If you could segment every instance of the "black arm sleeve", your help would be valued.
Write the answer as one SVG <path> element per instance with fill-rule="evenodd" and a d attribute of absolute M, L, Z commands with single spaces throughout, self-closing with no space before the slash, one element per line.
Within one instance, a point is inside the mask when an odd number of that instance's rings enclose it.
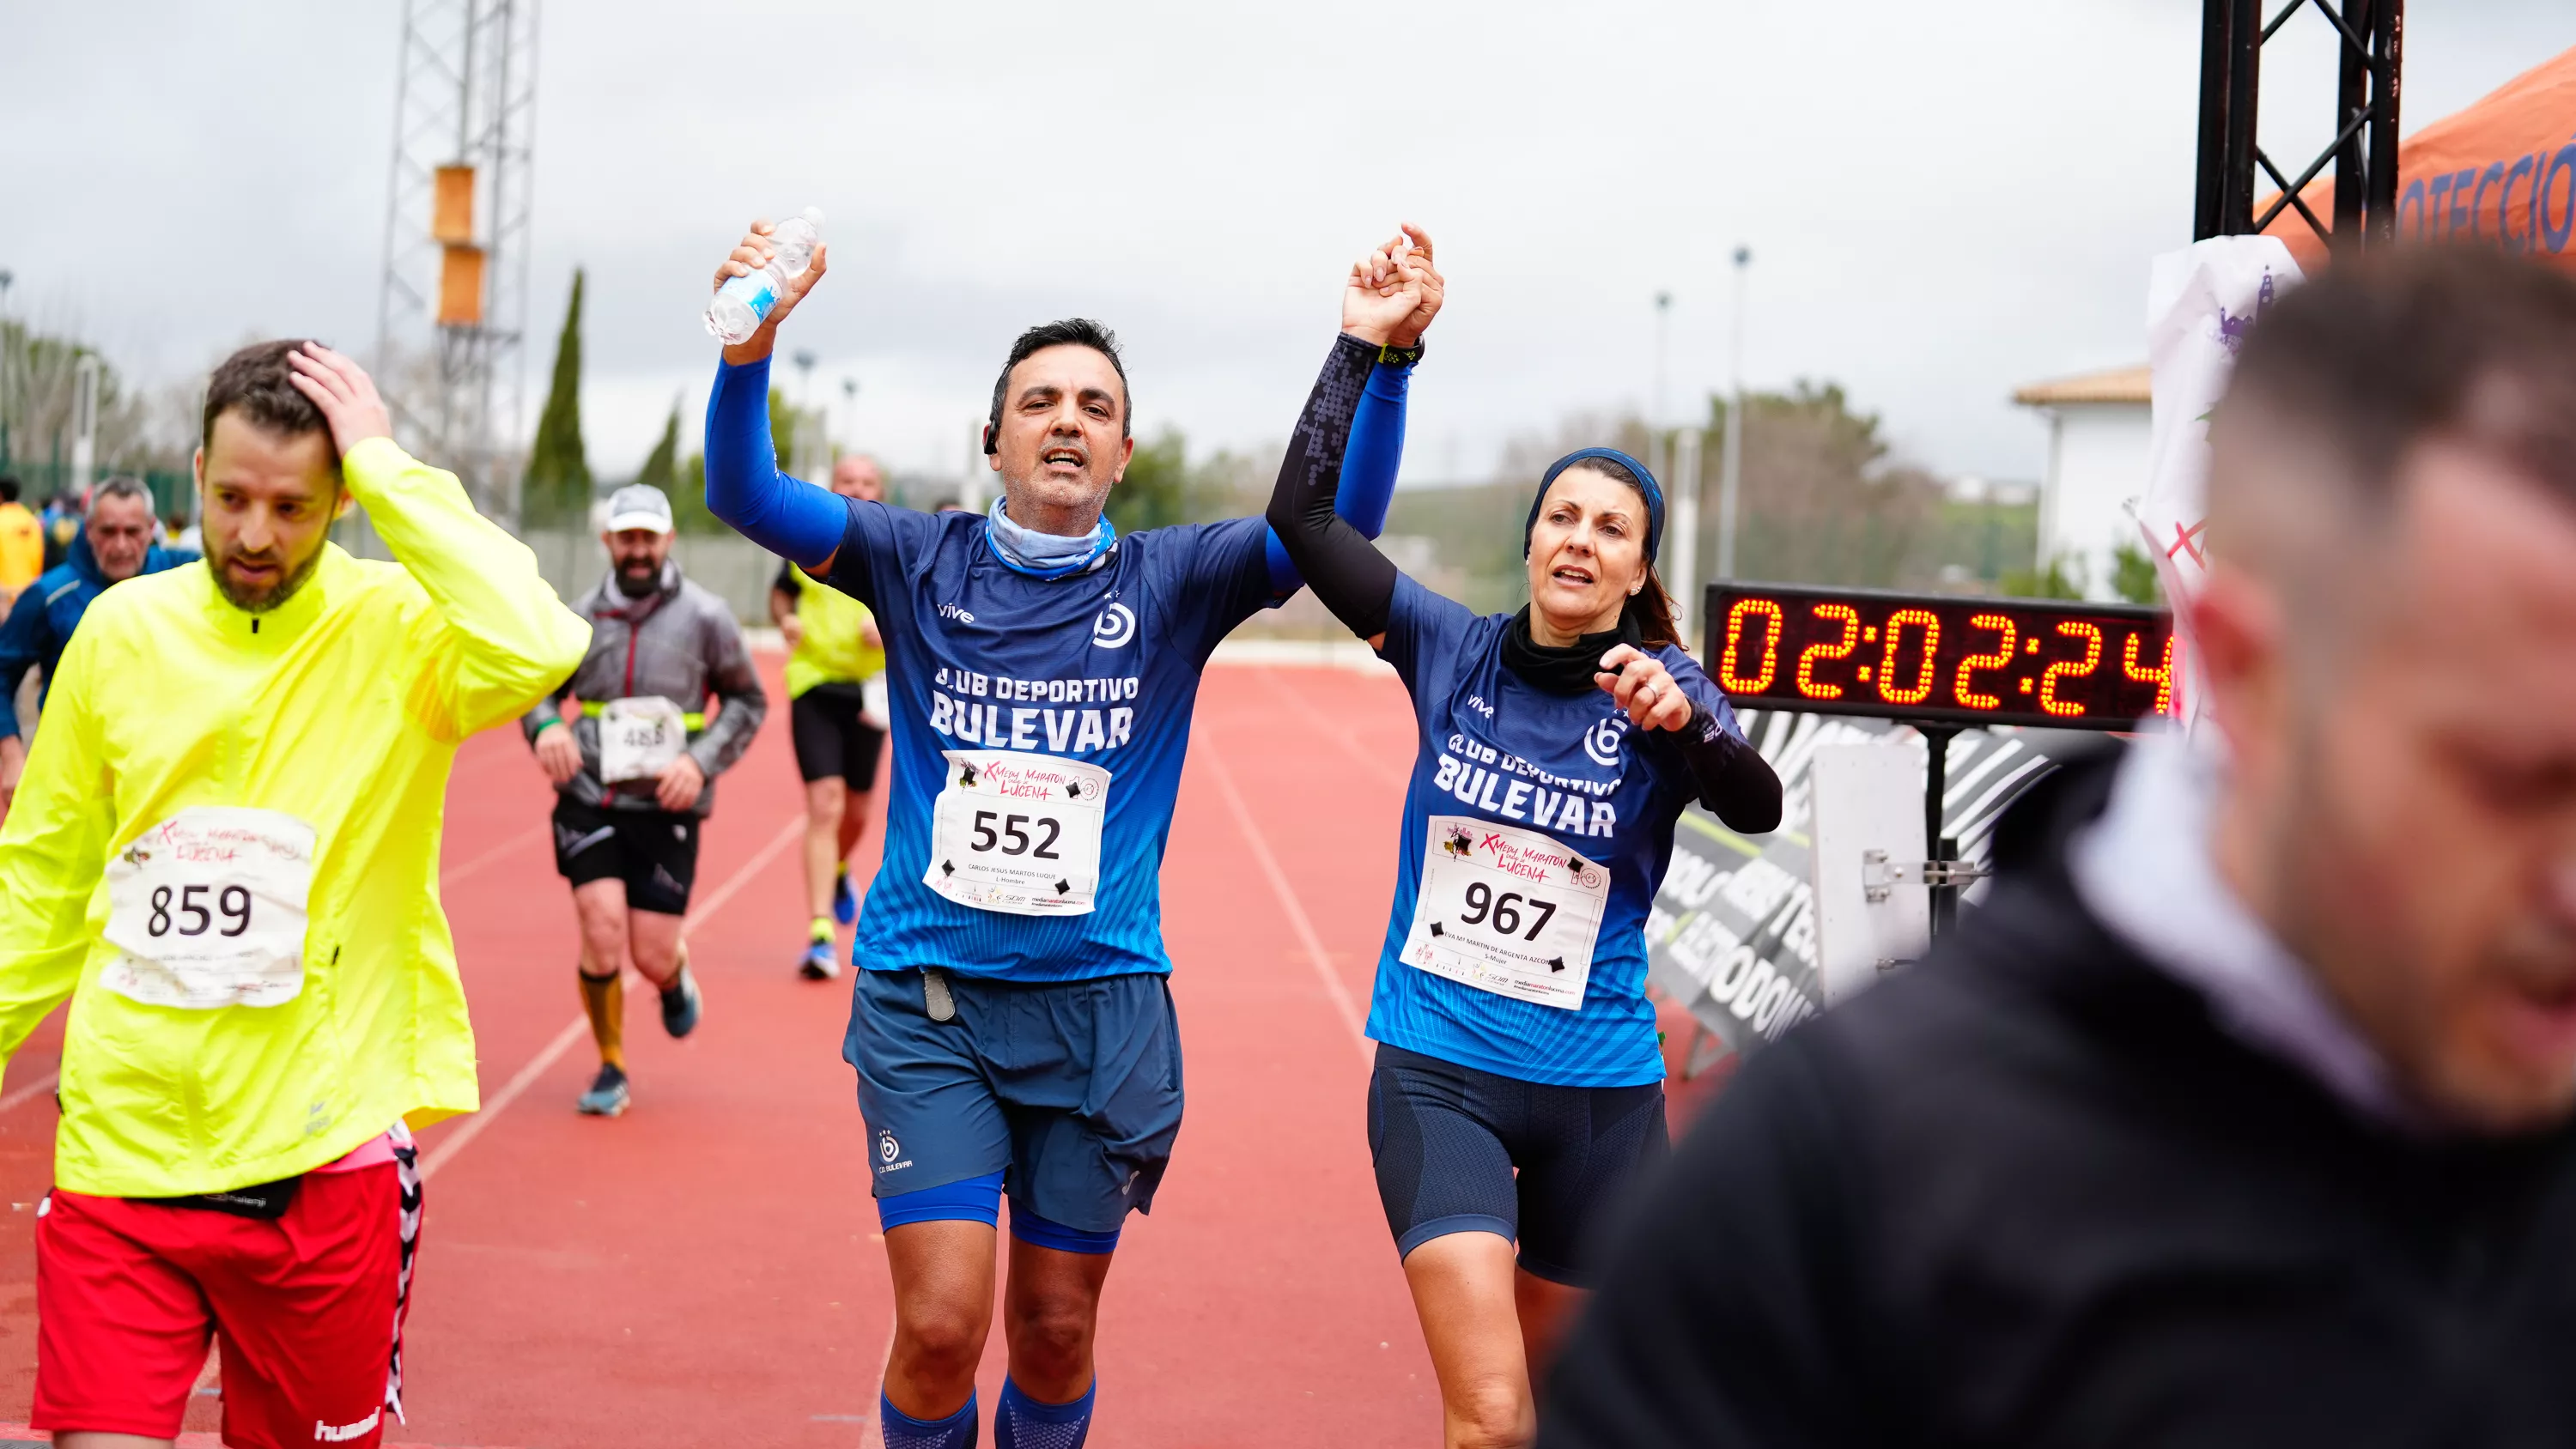
<path fill-rule="evenodd" d="M 1362 639 L 1386 632 L 1397 570 L 1364 535 L 1334 512 L 1340 473 L 1353 418 L 1375 362 L 1376 349 L 1350 336 L 1338 336 L 1293 434 L 1265 517 L 1304 580 L 1333 614 Z"/>
<path fill-rule="evenodd" d="M 1777 830 L 1783 813 L 1783 786 L 1770 765 L 1749 743 L 1717 727 L 1704 705 L 1686 727 L 1670 736 L 1697 786 L 1699 801 L 1731 829 L 1749 835 Z"/>

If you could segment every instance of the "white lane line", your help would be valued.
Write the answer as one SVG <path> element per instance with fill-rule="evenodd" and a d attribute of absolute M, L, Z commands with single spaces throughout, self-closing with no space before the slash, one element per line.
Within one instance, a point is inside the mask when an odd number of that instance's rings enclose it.
<path fill-rule="evenodd" d="M 862 1426 L 859 1449 L 885 1449 L 881 1409 L 872 1404 Z M 881 1399 L 898 1327 L 897 1318 L 890 1312 L 885 1349 L 875 1381 L 876 1392 Z"/>
<path fill-rule="evenodd" d="M 420 1170 L 424 1181 L 456 1156 L 587 1033 L 587 1017 L 579 1013 L 487 1103 L 423 1157 Z M 806 824 L 801 815 L 790 819 L 777 835 L 683 919 L 684 933 L 712 916 L 791 844 L 801 839 Z"/>
<path fill-rule="evenodd" d="M 1240 791 L 1220 751 L 1213 747 L 1213 740 L 1204 737 L 1198 742 L 1199 754 L 1206 759 L 1238 825 L 1305 950 L 1328 995 L 1349 1029 L 1364 1066 L 1372 1065 L 1374 1057 L 1365 1035 L 1364 1018 L 1335 970 L 1309 918 Z"/>
<path fill-rule="evenodd" d="M 46 1074 L 42 1079 L 25 1084 L 0 1097 L 0 1116 L 5 1114 L 28 1101 L 54 1092 L 59 1084 L 59 1072 Z"/>
<path fill-rule="evenodd" d="M 551 826 L 541 826 L 512 837 L 461 864 L 442 871 L 440 885 L 443 892 L 476 873 L 495 860 L 546 838 Z"/>

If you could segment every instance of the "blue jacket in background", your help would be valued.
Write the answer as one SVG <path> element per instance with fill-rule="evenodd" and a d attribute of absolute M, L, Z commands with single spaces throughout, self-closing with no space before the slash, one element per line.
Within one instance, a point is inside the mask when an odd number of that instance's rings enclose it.
<path fill-rule="evenodd" d="M 49 694 L 59 660 L 89 604 L 112 583 L 102 573 L 84 531 L 76 533 L 63 563 L 45 572 L 19 596 L 0 629 L 0 738 L 21 733 L 21 723 L 14 710 L 17 691 L 29 667 L 41 665 L 44 671 L 44 694 Z M 198 561 L 199 553 L 155 546 L 149 548 L 138 575 L 154 573 Z"/>

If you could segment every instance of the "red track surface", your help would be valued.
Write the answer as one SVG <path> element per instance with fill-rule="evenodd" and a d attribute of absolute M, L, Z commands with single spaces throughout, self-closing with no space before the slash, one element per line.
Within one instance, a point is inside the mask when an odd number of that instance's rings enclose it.
<path fill-rule="evenodd" d="M 407 1442 L 453 1446 L 873 1446 L 877 1383 L 891 1323 L 887 1270 L 869 1201 L 852 1075 L 838 1055 L 849 990 L 796 978 L 803 910 L 795 844 L 800 799 L 781 708 L 723 786 L 704 844 L 690 941 L 707 996 L 706 1023 L 684 1044 L 660 1034 L 648 992 L 635 992 L 628 1038 L 636 1105 L 619 1121 L 577 1118 L 570 1105 L 596 1063 L 577 1021 L 574 918 L 545 841 L 546 785 L 513 730 L 477 738 L 460 755 L 449 797 L 443 886 L 478 1030 L 485 1112 L 431 1129 L 420 1291 L 410 1329 Z M 1105 1298 L 1096 1443 L 1117 1446 L 1422 1445 L 1439 1436 L 1437 1393 L 1376 1199 L 1364 1134 L 1365 1050 L 1357 1035 L 1391 893 L 1390 845 L 1413 741 L 1409 706 L 1391 676 L 1230 666 L 1208 671 L 1162 880 L 1191 1099 L 1174 1166 L 1151 1218 L 1131 1218 Z M 49 1181 L 58 1017 L 10 1065 L 0 1111 L 0 1419 L 24 1421 L 34 1376 L 33 1205 Z M 980 1376 L 987 1407 L 1003 1375 L 998 1330 Z M 212 1395 L 191 1411 L 191 1430 L 215 1427 Z"/>

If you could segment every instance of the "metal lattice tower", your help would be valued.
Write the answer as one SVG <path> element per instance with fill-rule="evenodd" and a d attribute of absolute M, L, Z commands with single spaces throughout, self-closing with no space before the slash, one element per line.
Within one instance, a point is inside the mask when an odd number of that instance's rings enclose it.
<path fill-rule="evenodd" d="M 2399 122 L 2404 0 L 2287 0 L 2267 21 L 2262 0 L 2204 0 L 2203 53 L 2195 239 L 2260 232 L 2292 209 L 2313 232 L 2339 250 L 2383 243 L 2393 235 L 2398 199 Z M 2258 142 L 2256 120 L 2263 48 L 2302 9 L 2310 10 L 2334 31 L 2338 71 L 2333 141 L 2295 177 L 2286 174 Z M 2334 203 L 2331 217 L 2319 217 L 2302 193 L 2331 165 Z M 2279 194 L 2259 217 L 2253 209 L 2258 183 L 2267 181 Z"/>
<path fill-rule="evenodd" d="M 486 514 L 515 523 L 517 460 L 522 434 L 539 0 L 406 0 L 398 74 L 395 131 L 381 289 L 376 374 L 406 441 L 421 455 L 457 472 Z"/>

